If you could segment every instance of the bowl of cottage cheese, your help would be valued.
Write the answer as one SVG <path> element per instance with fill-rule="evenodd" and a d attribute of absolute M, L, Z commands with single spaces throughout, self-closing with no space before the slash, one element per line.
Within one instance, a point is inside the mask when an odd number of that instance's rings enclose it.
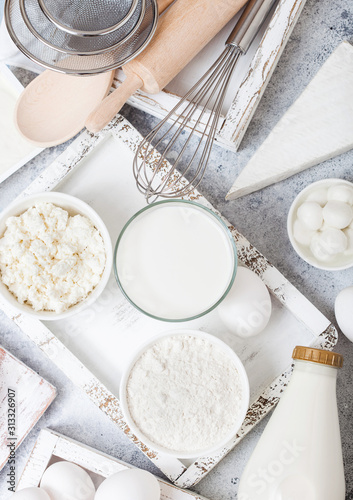
<path fill-rule="evenodd" d="M 249 383 L 244 366 L 234 351 L 220 339 L 204 332 L 189 330 L 179 330 L 163 334 L 151 340 L 139 349 L 127 365 L 121 380 L 119 398 L 126 423 L 135 435 L 152 450 L 183 459 L 193 459 L 219 451 L 234 439 L 244 420 L 249 406 Z"/>
<path fill-rule="evenodd" d="M 59 319 L 73 315 L 92 304 L 99 296 L 105 287 L 111 274 L 112 262 L 112 247 L 109 233 L 101 218 L 90 206 L 78 198 L 60 192 L 48 192 L 38 194 L 16 201 L 1 213 L 0 220 L 0 295 L 5 301 L 18 310 L 44 320 Z"/>

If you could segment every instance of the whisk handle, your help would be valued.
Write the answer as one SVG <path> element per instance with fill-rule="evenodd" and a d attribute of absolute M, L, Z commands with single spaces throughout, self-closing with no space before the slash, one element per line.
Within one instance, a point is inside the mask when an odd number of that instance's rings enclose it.
<path fill-rule="evenodd" d="M 228 45 L 236 46 L 242 53 L 246 53 L 248 49 L 276 0 L 250 0 L 247 4 L 235 27 L 225 43 Z"/>

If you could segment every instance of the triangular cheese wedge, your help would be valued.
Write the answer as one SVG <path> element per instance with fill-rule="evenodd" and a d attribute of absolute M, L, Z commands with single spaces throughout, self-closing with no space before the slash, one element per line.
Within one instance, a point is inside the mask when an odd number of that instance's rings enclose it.
<path fill-rule="evenodd" d="M 240 174 L 226 197 L 229 201 L 263 188 L 353 148 L 353 46 L 347 42 L 343 42 L 338 46 L 300 96 L 288 110 L 280 120 Z"/>

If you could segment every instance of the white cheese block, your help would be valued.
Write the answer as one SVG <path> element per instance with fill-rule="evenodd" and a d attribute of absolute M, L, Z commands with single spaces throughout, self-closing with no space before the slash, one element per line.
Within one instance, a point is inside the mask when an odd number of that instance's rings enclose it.
<path fill-rule="evenodd" d="M 353 148 L 353 46 L 347 42 L 343 42 L 338 46 L 300 96 L 283 116 L 237 178 L 225 199 L 229 200 L 237 198 L 263 188 Z"/>

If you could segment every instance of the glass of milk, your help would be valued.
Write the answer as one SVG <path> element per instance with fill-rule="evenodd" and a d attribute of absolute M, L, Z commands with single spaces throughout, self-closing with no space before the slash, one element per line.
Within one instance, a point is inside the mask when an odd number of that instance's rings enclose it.
<path fill-rule="evenodd" d="M 140 311 L 156 319 L 173 322 L 187 321 L 201 316 L 211 311 L 224 299 L 233 284 L 237 267 L 237 255 L 235 243 L 231 233 L 222 220 L 212 211 L 197 203 L 184 200 L 165 200 L 150 205 L 136 213 L 125 225 L 119 237 L 115 248 L 114 269 L 118 284 L 125 297 Z"/>

